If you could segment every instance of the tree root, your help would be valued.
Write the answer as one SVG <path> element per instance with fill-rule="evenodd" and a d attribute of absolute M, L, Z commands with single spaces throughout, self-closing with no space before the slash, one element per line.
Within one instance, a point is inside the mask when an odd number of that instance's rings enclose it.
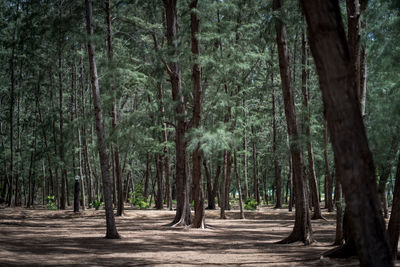
<path fill-rule="evenodd" d="M 344 244 L 340 246 L 327 251 L 322 254 L 323 257 L 338 258 L 347 258 L 355 256 L 357 256 L 357 252 L 354 246 L 351 246 L 347 244 Z"/>

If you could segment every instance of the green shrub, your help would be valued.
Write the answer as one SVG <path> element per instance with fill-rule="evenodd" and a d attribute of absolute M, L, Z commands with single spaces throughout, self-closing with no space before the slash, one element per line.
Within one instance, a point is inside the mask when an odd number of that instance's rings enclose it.
<path fill-rule="evenodd" d="M 97 210 L 102 206 L 104 205 L 104 202 L 100 200 L 94 200 L 90 203 L 90 207 L 94 207 L 95 209 L 96 210 Z"/>
<path fill-rule="evenodd" d="M 245 202 L 244 209 L 249 210 L 256 210 L 258 205 L 257 201 L 255 199 L 251 198 L 247 198 L 246 200 L 245 198 Z"/>
<path fill-rule="evenodd" d="M 141 185 L 139 183 L 138 187 L 137 185 L 134 192 L 130 192 L 129 197 L 129 201 L 132 206 L 136 206 L 140 209 L 146 209 L 150 207 L 150 203 L 148 203 L 148 199 L 144 198 L 143 195 L 143 189 Z"/>
<path fill-rule="evenodd" d="M 48 197 L 47 195 L 46 201 L 47 199 L 47 203 L 46 208 L 49 210 L 57 210 L 57 207 L 55 201 L 55 196 L 53 195 L 49 195 Z"/>

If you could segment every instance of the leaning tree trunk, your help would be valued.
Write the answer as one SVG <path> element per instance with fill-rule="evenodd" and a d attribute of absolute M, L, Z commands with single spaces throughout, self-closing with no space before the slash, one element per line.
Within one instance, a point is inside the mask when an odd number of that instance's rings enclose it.
<path fill-rule="evenodd" d="M 176 186 L 177 204 L 175 217 L 171 225 L 181 225 L 183 226 L 190 225 L 192 220 L 190 210 L 188 195 L 188 175 L 185 164 L 187 159 L 185 134 L 186 130 L 186 122 L 185 120 L 186 110 L 184 102 L 184 96 L 182 92 L 181 79 L 181 73 L 178 60 L 176 58 L 177 43 L 176 43 L 178 27 L 177 22 L 177 7 L 176 9 L 177 0 L 163 0 L 166 16 L 167 42 L 171 52 L 170 55 L 171 59 L 169 63 L 164 62 L 165 67 L 170 78 L 172 93 L 172 100 L 175 102 L 174 113 L 176 124 L 175 130 L 176 162 Z"/>
<path fill-rule="evenodd" d="M 290 77 L 289 56 L 286 33 L 286 29 L 282 21 L 277 18 L 276 25 L 276 37 L 278 48 L 279 62 L 282 85 L 282 90 L 284 101 L 285 110 L 290 146 L 290 151 L 292 159 L 295 203 L 295 224 L 292 233 L 279 243 L 290 243 L 300 241 L 309 244 L 313 242 L 312 231 L 308 203 L 304 167 L 304 160 L 301 148 L 298 142 L 299 137 L 294 100 L 293 90 Z M 280 10 L 282 6 L 282 0 L 273 0 L 273 10 Z"/>
<path fill-rule="evenodd" d="M 400 230 L 400 153 L 399 155 L 397 168 L 396 175 L 395 186 L 394 190 L 392 207 L 391 214 L 388 226 L 389 240 L 391 247 L 393 258 L 396 259 L 397 257 L 398 242 L 399 238 Z"/>
<path fill-rule="evenodd" d="M 92 0 L 85 0 L 86 14 L 86 21 L 87 33 L 89 37 L 87 45 L 90 70 L 91 81 L 96 127 L 99 156 L 100 158 L 101 170 L 103 181 L 103 190 L 105 206 L 106 220 L 106 225 L 107 229 L 105 238 L 114 239 L 120 238 L 116 228 L 114 215 L 113 211 L 111 191 L 111 185 L 109 167 L 109 161 L 106 148 L 104 133 L 104 127 L 102 113 L 101 109 L 100 92 L 98 81 L 97 70 L 95 55 L 94 45 L 92 44 L 93 28 L 92 5 Z"/>
<path fill-rule="evenodd" d="M 197 9 L 198 0 L 194 0 L 190 3 L 191 13 L 191 36 L 192 54 L 195 61 L 192 70 L 194 105 L 193 109 L 192 126 L 199 129 L 201 121 L 202 97 L 203 91 L 201 81 L 201 70 L 198 62 L 200 53 L 199 46 L 199 41 L 197 37 L 199 30 L 199 19 Z M 199 143 L 192 154 L 193 167 L 192 174 L 193 172 L 194 199 L 195 215 L 191 227 L 205 229 L 205 219 L 204 196 L 203 182 L 201 170 L 202 156 Z"/>
<path fill-rule="evenodd" d="M 337 159 L 336 170 L 340 179 L 349 213 L 349 221 L 352 233 L 360 260 L 361 266 L 393 266 L 390 248 L 379 203 L 372 157 L 368 144 L 360 109 L 355 80 L 356 76 L 352 70 L 349 46 L 347 42 L 338 1 L 324 1 L 302 0 L 302 7 L 307 21 L 309 41 L 319 78 L 328 126 L 334 152 Z"/>
<path fill-rule="evenodd" d="M 307 59 L 305 35 L 303 31 L 302 36 L 301 62 L 302 64 L 302 84 L 301 88 L 303 96 L 303 106 L 305 110 L 305 116 L 304 131 L 307 138 L 308 165 L 308 171 L 310 190 L 312 202 L 314 209 L 314 213 L 311 219 L 323 219 L 320 207 L 318 189 L 318 185 L 315 173 L 313 152 L 310 127 L 311 127 L 310 112 L 309 103 L 308 105 L 309 98 L 309 94 L 307 76 L 307 69 L 306 71 L 307 63 Z"/>

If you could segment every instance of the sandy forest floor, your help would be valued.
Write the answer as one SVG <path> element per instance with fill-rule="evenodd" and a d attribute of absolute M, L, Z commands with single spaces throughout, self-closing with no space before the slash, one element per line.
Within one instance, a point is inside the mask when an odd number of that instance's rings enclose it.
<path fill-rule="evenodd" d="M 324 213 L 326 220 L 312 221 L 316 242 L 309 246 L 305 246 L 300 243 L 285 245 L 273 244 L 288 235 L 293 227 L 294 212 L 290 213 L 285 209 L 277 210 L 266 207 L 254 212 L 246 212 L 247 220 L 238 220 L 238 211 L 227 212 L 228 220 L 218 220 L 219 211 L 206 211 L 206 222 L 210 227 L 205 230 L 185 228 L 173 228 L 166 226 L 174 217 L 175 211 L 137 210 L 127 207 L 124 217 L 116 218 L 118 230 L 123 238 L 119 240 L 104 240 L 105 230 L 104 210 L 87 210 L 75 215 L 72 210 L 60 211 L 50 211 L 42 208 L 30 209 L 0 207 L 0 266 L 58 266 L 62 265 L 85 266 L 128 266 L 168 265 L 251 266 L 358 266 L 358 259 L 336 260 L 320 258 L 321 253 L 331 248 L 335 231 L 335 215 Z"/>

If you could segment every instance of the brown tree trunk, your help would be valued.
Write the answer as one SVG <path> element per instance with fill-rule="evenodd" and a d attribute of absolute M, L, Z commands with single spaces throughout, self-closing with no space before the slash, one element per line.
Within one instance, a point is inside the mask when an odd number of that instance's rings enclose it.
<path fill-rule="evenodd" d="M 278 161 L 277 152 L 277 137 L 276 116 L 276 108 L 275 93 L 274 86 L 271 87 L 273 87 L 272 92 L 272 104 L 273 126 L 273 154 L 275 182 L 276 188 L 276 203 L 275 208 L 282 208 L 282 198 L 281 193 L 282 189 L 281 174 L 281 168 Z M 271 69 L 271 80 L 273 86 L 274 80 L 273 75 L 273 71 Z"/>
<path fill-rule="evenodd" d="M 116 186 L 116 190 L 118 194 L 117 209 L 117 216 L 122 216 L 124 208 L 124 199 L 122 187 L 123 182 L 122 180 L 122 176 L 120 158 L 120 154 L 118 140 L 118 134 L 117 139 L 114 145 L 113 144 L 114 150 L 113 157 L 115 170 Z M 111 27 L 111 22 L 110 1 L 106 0 L 105 3 L 106 18 L 107 30 L 107 52 L 109 63 L 110 64 L 112 63 L 113 57 L 112 34 Z M 112 125 L 113 131 L 116 131 L 118 118 L 117 104 L 116 95 L 116 89 L 112 88 L 113 94 L 114 92 L 112 111 Z"/>
<path fill-rule="evenodd" d="M 181 225 L 183 226 L 190 225 L 192 220 L 190 210 L 188 195 L 188 186 L 189 182 L 188 175 L 185 164 L 187 159 L 185 135 L 186 129 L 186 120 L 185 122 L 186 109 L 184 103 L 184 96 L 182 92 L 181 81 L 181 73 L 179 63 L 175 58 L 177 47 L 177 43 L 176 43 L 178 27 L 177 22 L 177 15 L 176 0 L 163 0 L 166 16 L 167 42 L 171 52 L 170 55 L 173 59 L 168 64 L 164 62 L 167 71 L 170 78 L 172 93 L 172 100 L 175 102 L 174 113 L 176 125 L 175 129 L 176 163 L 176 186 L 177 204 L 175 217 L 171 224 L 173 225 Z"/>
<path fill-rule="evenodd" d="M 101 108 L 100 91 L 98 81 L 97 70 L 94 47 L 91 41 L 93 35 L 92 0 L 85 0 L 86 14 L 86 21 L 87 33 L 89 36 L 87 47 L 88 47 L 88 54 L 90 70 L 92 91 L 95 116 L 99 156 L 100 158 L 101 170 L 103 181 L 103 190 L 105 206 L 106 220 L 107 231 L 106 232 L 106 238 L 113 239 L 120 238 L 116 228 L 113 210 L 111 192 L 111 187 L 109 167 L 109 162 L 106 147 L 104 133 L 104 127 Z"/>
<path fill-rule="evenodd" d="M 147 201 L 148 195 L 148 188 L 149 184 L 150 170 L 151 172 L 150 165 L 150 156 L 149 152 L 147 152 L 146 159 L 146 167 L 145 178 L 144 187 L 143 196 Z"/>
<path fill-rule="evenodd" d="M 306 71 L 307 63 L 307 59 L 305 35 L 303 31 L 302 36 L 301 62 L 302 64 L 302 86 L 301 88 L 303 96 L 303 106 L 306 114 L 305 115 L 304 132 L 307 138 L 308 167 L 308 174 L 312 204 L 314 208 L 314 213 L 311 219 L 323 219 L 321 212 L 319 200 L 318 186 L 316 177 L 315 173 L 313 151 L 310 127 L 311 127 L 310 110 L 308 103 L 309 99 L 309 94 L 307 80 L 307 69 Z"/>
<path fill-rule="evenodd" d="M 161 158 L 160 155 L 156 154 L 155 155 L 155 163 L 157 182 L 157 191 L 155 197 L 155 208 L 160 210 L 163 209 L 163 200 L 162 191 L 163 193 L 162 187 L 163 183 L 162 166 L 162 159 L 159 158 Z"/>
<path fill-rule="evenodd" d="M 190 4 L 191 14 L 191 42 L 192 54 L 195 61 L 193 65 L 192 72 L 194 104 L 193 109 L 192 126 L 195 128 L 199 128 L 201 123 L 202 107 L 202 97 L 203 91 L 201 81 L 201 70 L 198 62 L 200 54 L 199 42 L 197 35 L 199 32 L 199 19 L 197 9 L 198 0 L 193 0 Z M 201 170 L 202 158 L 202 154 L 199 143 L 192 154 L 193 167 L 192 174 L 193 172 L 194 199 L 195 215 L 191 227 L 205 229 L 205 218 L 204 197 L 203 182 Z"/>
<path fill-rule="evenodd" d="M 390 175 L 390 167 L 388 168 L 386 168 L 382 166 L 378 168 L 379 177 L 378 190 L 378 191 L 382 205 L 383 211 L 383 215 L 385 219 L 389 218 L 388 210 L 388 206 L 386 194 L 386 189 L 387 181 Z"/>
<path fill-rule="evenodd" d="M 238 171 L 237 166 L 237 160 L 236 151 L 234 154 L 234 169 L 236 180 L 237 187 L 239 196 L 239 201 L 240 215 L 240 219 L 245 219 L 245 217 L 243 205 L 242 190 L 241 192 L 240 180 Z"/>
<path fill-rule="evenodd" d="M 242 102 L 244 117 L 243 136 L 243 147 L 244 151 L 243 158 L 244 163 L 243 164 L 244 171 L 245 187 L 245 197 L 246 199 L 249 198 L 249 194 L 248 177 L 248 160 L 247 153 L 248 149 L 247 132 L 247 121 L 246 116 L 247 118 L 246 103 L 246 97 L 244 91 L 243 94 L 243 98 Z"/>
<path fill-rule="evenodd" d="M 324 121 L 324 151 L 325 171 L 325 181 L 326 187 L 325 191 L 326 207 L 328 209 L 328 213 L 333 211 L 333 202 L 332 197 L 333 183 L 332 178 L 330 172 L 329 164 L 328 151 L 328 142 L 327 123 L 325 118 Z"/>
<path fill-rule="evenodd" d="M 372 155 L 369 148 L 360 110 L 360 106 L 356 84 L 356 76 L 352 69 L 352 61 L 350 57 L 350 50 L 346 38 L 338 1 L 321 1 L 301 0 L 302 6 L 307 21 L 309 41 L 319 78 L 328 126 L 333 148 L 337 162 L 336 167 L 349 212 L 349 222 L 352 234 L 354 238 L 361 265 L 366 266 L 393 266 L 390 247 L 386 234 L 385 226 L 379 204 Z"/>
<path fill-rule="evenodd" d="M 300 241 L 309 244 L 313 242 L 312 231 L 310 219 L 304 169 L 304 160 L 301 148 L 298 142 L 299 137 L 293 91 L 290 77 L 289 56 L 286 33 L 286 29 L 282 21 L 278 20 L 276 22 L 276 37 L 278 49 L 280 72 L 282 84 L 282 88 L 289 139 L 293 167 L 295 196 L 295 224 L 292 233 L 279 243 L 290 243 Z M 273 0 L 273 9 L 278 11 L 281 10 L 282 4 L 282 0 Z"/>
<path fill-rule="evenodd" d="M 393 201 L 390 219 L 389 221 L 388 228 L 389 240 L 391 247 L 392 254 L 394 259 L 397 259 L 398 242 L 399 238 L 400 230 L 400 153 L 399 155 L 398 162 L 395 181 L 395 186 L 393 196 Z"/>
<path fill-rule="evenodd" d="M 260 198 L 259 187 L 259 183 L 257 173 L 257 153 L 255 145 L 255 140 L 253 140 L 252 145 L 253 163 L 253 177 L 254 193 L 254 197 L 258 204 L 260 204 Z M 256 139 L 255 134 L 253 126 L 251 129 L 252 129 L 253 138 Z"/>
<path fill-rule="evenodd" d="M 220 196 L 219 200 L 220 212 L 220 219 L 226 219 L 225 208 L 226 208 L 225 204 L 226 192 L 225 187 L 226 189 L 227 171 L 227 167 L 226 169 L 227 163 L 227 153 L 225 150 L 224 154 L 223 163 L 223 169 L 221 185 Z"/>

